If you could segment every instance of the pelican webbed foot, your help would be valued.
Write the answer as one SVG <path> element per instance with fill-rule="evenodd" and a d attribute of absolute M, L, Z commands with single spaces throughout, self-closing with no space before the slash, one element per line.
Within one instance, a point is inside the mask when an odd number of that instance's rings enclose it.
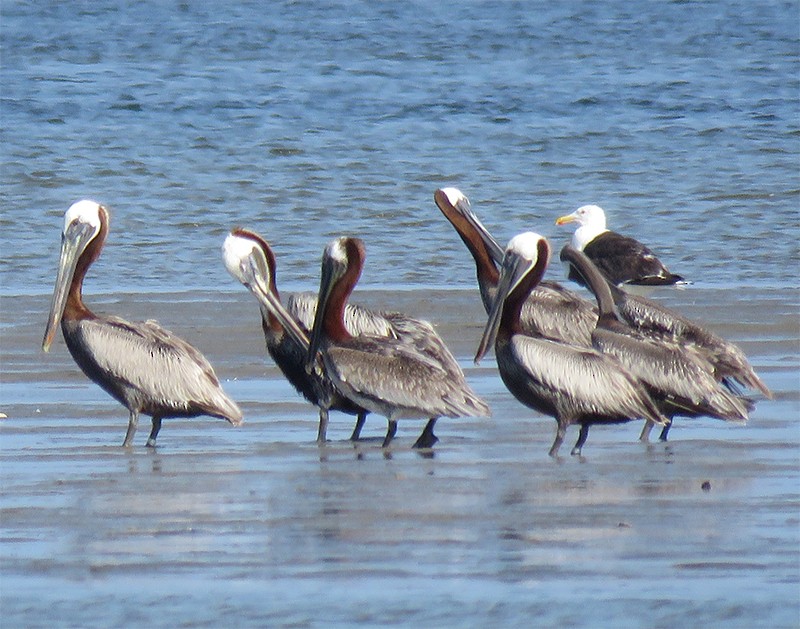
<path fill-rule="evenodd" d="M 434 433 L 433 430 L 437 418 L 431 418 L 427 423 L 423 431 L 412 447 L 415 448 L 432 448 L 439 440 Z"/>

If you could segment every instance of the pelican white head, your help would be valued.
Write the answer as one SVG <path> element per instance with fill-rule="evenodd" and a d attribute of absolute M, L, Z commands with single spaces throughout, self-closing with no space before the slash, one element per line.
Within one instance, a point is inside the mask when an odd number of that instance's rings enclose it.
<path fill-rule="evenodd" d="M 251 239 L 231 233 L 228 235 L 223 244 L 222 250 L 224 263 L 229 273 L 242 283 L 246 283 L 246 279 L 243 273 L 242 266 L 244 262 L 248 260 L 258 245 Z"/>
<path fill-rule="evenodd" d="M 92 200 L 84 199 L 71 205 L 65 214 L 64 221 L 64 233 L 70 225 L 77 221 L 92 226 L 95 232 L 99 231 L 101 223 L 100 214 L 100 204 Z"/>

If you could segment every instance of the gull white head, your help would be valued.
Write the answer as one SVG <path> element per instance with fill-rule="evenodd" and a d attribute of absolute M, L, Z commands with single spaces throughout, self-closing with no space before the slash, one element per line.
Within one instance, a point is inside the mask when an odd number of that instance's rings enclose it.
<path fill-rule="evenodd" d="M 571 214 L 560 217 L 556 220 L 556 225 L 562 225 L 570 223 L 576 223 L 579 225 L 574 234 L 571 242 L 572 246 L 582 251 L 586 245 L 599 235 L 607 231 L 605 214 L 602 208 L 596 205 L 585 205 L 580 207 Z"/>

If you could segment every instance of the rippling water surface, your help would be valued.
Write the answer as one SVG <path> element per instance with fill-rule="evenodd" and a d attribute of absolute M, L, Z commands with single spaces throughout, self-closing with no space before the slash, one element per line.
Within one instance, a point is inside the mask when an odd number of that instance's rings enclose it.
<path fill-rule="evenodd" d="M 3 7 L 2 181 L 4 237 L 14 254 L 2 257 L 3 292 L 47 291 L 54 270 L 61 215 L 71 202 L 88 195 L 108 204 L 114 212 L 112 237 L 92 281 L 93 287 L 157 290 L 226 286 L 231 282 L 219 262 L 218 247 L 226 230 L 239 223 L 259 229 L 275 244 L 287 281 L 309 282 L 325 241 L 343 232 L 363 236 L 371 258 L 364 282 L 450 285 L 471 281 L 468 257 L 431 201 L 436 187 L 456 184 L 470 197 L 477 212 L 502 241 L 527 228 L 563 240 L 568 234 L 552 225 L 555 218 L 589 201 L 606 207 L 612 226 L 650 243 L 678 273 L 710 283 L 784 285 L 783 268 L 795 261 L 798 194 L 798 3 L 744 2 L 650 3 L 629 9 L 622 3 L 391 3 L 353 7 L 351 3 L 169 3 L 153 2 L 5 3 Z"/>
<path fill-rule="evenodd" d="M 0 471 L 2 475 L 0 603 L 4 626 L 158 626 L 408 624 L 418 626 L 797 626 L 800 622 L 800 495 L 797 238 L 800 221 L 800 5 L 796 2 L 742 2 L 386 3 L 4 2 L 0 8 L 0 185 L 2 360 Z M 582 461 L 546 457 L 555 422 L 523 408 L 505 391 L 490 357 L 477 368 L 470 363 L 484 318 L 468 253 L 432 201 L 433 191 L 447 184 L 461 188 L 499 241 L 530 228 L 561 244 L 570 234 L 553 220 L 587 202 L 604 206 L 613 227 L 649 243 L 673 271 L 694 280 L 693 287 L 654 295 L 740 344 L 776 395 L 759 403 L 746 428 L 705 420 L 676 424 L 670 445 L 640 446 L 635 425 L 593 431 Z M 386 458 L 373 440 L 355 448 L 346 442 L 351 420 L 332 417 L 331 445 L 314 446 L 314 411 L 293 393 L 264 355 L 256 305 L 223 269 L 219 246 L 235 224 L 254 228 L 274 244 L 282 289 L 315 289 L 321 249 L 336 234 L 358 234 L 368 245 L 360 299 L 432 319 L 494 411 L 492 421 L 443 421 L 434 458 L 421 458 L 407 448 L 422 426 L 401 423 L 398 447 Z M 246 424 L 238 431 L 211 419 L 166 422 L 157 452 L 121 451 L 126 412 L 81 374 L 59 339 L 48 356 L 38 351 L 57 260 L 63 213 L 74 200 L 92 196 L 112 208 L 111 237 L 85 283 L 90 305 L 134 319 L 155 317 L 205 351 L 246 413 Z M 378 438 L 384 423 L 370 419 L 370 437 Z"/>

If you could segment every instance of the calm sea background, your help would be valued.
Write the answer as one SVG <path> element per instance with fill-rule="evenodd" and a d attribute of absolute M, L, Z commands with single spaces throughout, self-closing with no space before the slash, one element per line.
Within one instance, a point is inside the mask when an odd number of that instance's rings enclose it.
<path fill-rule="evenodd" d="M 90 197 L 109 205 L 113 213 L 109 244 L 86 285 L 97 291 L 231 288 L 218 251 L 227 230 L 236 224 L 256 228 L 276 247 L 283 286 L 315 288 L 320 252 L 329 238 L 346 233 L 363 237 L 369 250 L 363 286 L 472 286 L 472 261 L 431 200 L 435 188 L 453 184 L 469 196 L 477 213 L 502 242 L 529 228 L 563 243 L 570 233 L 553 225 L 555 218 L 589 202 L 606 207 L 611 227 L 649 243 L 673 270 L 701 283 L 797 288 L 797 259 L 800 135 L 800 5 L 796 2 L 742 2 L 411 2 L 389 3 L 313 2 L 2 2 L 2 227 L 5 253 L 0 268 L 3 295 L 51 291 L 63 213 L 74 200 Z"/>
<path fill-rule="evenodd" d="M 709 627 L 800 626 L 800 278 L 800 2 L 265 2 L 1 2 L 0 9 L 0 409 L 0 592 L 0 627 L 208 626 Z M 654 296 L 741 345 L 776 396 L 759 402 L 746 427 L 705 420 L 676 422 L 668 444 L 637 444 L 639 425 L 593 429 L 582 458 L 548 459 L 555 423 L 518 404 L 503 387 L 490 356 L 477 368 L 470 360 L 486 317 L 477 298 L 473 260 L 432 201 L 435 188 L 457 185 L 501 243 L 522 230 L 538 230 L 559 248 L 572 234 L 554 219 L 588 202 L 605 207 L 611 227 L 650 244 L 670 268 L 695 282 L 685 290 L 661 289 Z M 421 458 L 407 448 L 422 426 L 403 422 L 390 454 L 378 448 L 384 420 L 369 418 L 362 445 L 348 444 L 351 418 L 331 417 L 330 444 L 316 446 L 315 411 L 286 384 L 264 352 L 257 305 L 222 265 L 220 247 L 231 226 L 255 228 L 274 245 L 281 290 L 317 289 L 321 249 L 335 235 L 360 235 L 368 250 L 358 298 L 374 307 L 397 308 L 432 320 L 493 412 L 493 420 L 441 420 L 434 458 Z M 167 421 L 155 452 L 143 447 L 148 421 L 141 421 L 135 449 L 121 449 L 127 413 L 79 371 L 59 338 L 48 355 L 39 350 L 57 263 L 63 215 L 71 203 L 86 196 L 107 204 L 112 212 L 110 236 L 84 287 L 89 306 L 134 320 L 154 317 L 204 351 L 247 418 L 239 430 L 209 419 Z M 548 277 L 564 279 L 556 263 Z"/>

